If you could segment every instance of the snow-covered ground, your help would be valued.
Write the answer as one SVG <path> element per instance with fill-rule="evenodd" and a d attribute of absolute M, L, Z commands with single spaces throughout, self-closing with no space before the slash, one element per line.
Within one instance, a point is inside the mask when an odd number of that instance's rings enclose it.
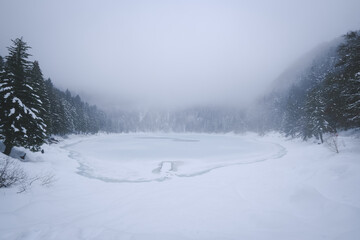
<path fill-rule="evenodd" d="M 208 240 L 269 239 L 299 240 L 314 239 L 360 239 L 360 139 L 344 136 L 339 138 L 340 153 L 336 154 L 324 145 L 294 140 L 289 141 L 275 135 L 260 137 L 250 134 L 242 135 L 168 134 L 144 134 L 121 134 L 89 136 L 73 136 L 56 144 L 44 147 L 46 153 L 28 153 L 28 162 L 21 162 L 21 166 L 31 175 L 55 174 L 56 181 L 45 187 L 35 182 L 28 191 L 18 194 L 18 188 L 0 189 L 0 239 L 30 239 L 51 240 L 94 239 L 98 240 L 117 239 L 141 240 L 204 239 Z"/>

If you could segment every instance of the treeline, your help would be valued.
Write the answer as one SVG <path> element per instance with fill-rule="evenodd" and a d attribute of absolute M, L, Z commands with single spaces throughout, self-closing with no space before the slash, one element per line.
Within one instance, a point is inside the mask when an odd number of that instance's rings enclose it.
<path fill-rule="evenodd" d="M 203 107 L 194 107 L 186 109 L 169 111 L 120 111 L 113 113 L 111 117 L 112 119 L 111 123 L 112 129 L 117 132 L 155 132 L 159 131 L 170 132 L 188 132 L 211 133 L 222 133 L 233 132 L 238 133 L 246 131 L 247 127 L 247 123 L 245 121 L 245 111 L 237 108 L 211 107 L 201 106 Z"/>
<path fill-rule="evenodd" d="M 13 45 L 8 48 L 8 55 L 4 58 L 0 57 L 0 139 L 5 145 L 5 154 L 9 155 L 13 146 L 22 146 L 30 149 L 36 151 L 40 150 L 41 145 L 47 141 L 51 135 L 63 135 L 73 133 L 95 133 L 101 130 L 106 130 L 107 117 L 104 112 L 98 110 L 96 106 L 92 106 L 82 101 L 78 95 L 74 96 L 68 90 L 64 92 L 54 87 L 50 79 L 44 80 L 38 61 L 32 62 L 28 60 L 30 55 L 27 51 L 31 48 L 20 38 L 12 40 Z"/>
<path fill-rule="evenodd" d="M 108 126 L 109 121 L 106 114 L 95 106 L 82 101 L 79 95 L 73 96 L 69 90 L 62 91 L 54 87 L 50 79 L 45 81 L 45 90 L 48 96 L 49 102 L 48 114 L 51 116 L 48 122 L 48 132 L 55 135 L 78 134 L 84 134 L 88 133 L 93 134 L 102 131 L 111 131 L 111 127 Z"/>
<path fill-rule="evenodd" d="M 263 107 L 262 111 L 266 117 L 264 121 L 260 121 L 262 131 L 273 130 L 284 132 L 287 136 L 300 137 L 305 140 L 312 137 L 319 139 L 323 142 L 323 133 L 335 133 L 339 130 L 343 130 L 360 127 L 360 31 L 353 31 L 343 36 L 343 42 L 334 49 L 330 48 L 323 56 L 318 56 L 307 70 L 302 74 L 298 76 L 298 81 L 285 92 L 279 92 L 275 91 L 264 99 L 261 103 Z"/>

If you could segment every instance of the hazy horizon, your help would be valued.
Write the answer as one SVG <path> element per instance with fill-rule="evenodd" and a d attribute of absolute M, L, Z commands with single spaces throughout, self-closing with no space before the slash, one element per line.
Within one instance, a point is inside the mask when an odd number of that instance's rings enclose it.
<path fill-rule="evenodd" d="M 13 38 L 22 37 L 31 47 L 32 60 L 38 60 L 45 78 L 50 77 L 55 85 L 62 89 L 69 89 L 91 103 L 107 109 L 118 108 L 134 109 L 143 108 L 165 108 L 169 109 L 205 105 L 244 106 L 256 98 L 290 65 L 304 54 L 323 42 L 331 41 L 351 30 L 357 30 L 360 25 L 360 1 L 317 0 L 313 1 L 232 1 L 110 1 L 28 1 L 1 1 L 0 6 L 0 55 L 5 56 Z"/>

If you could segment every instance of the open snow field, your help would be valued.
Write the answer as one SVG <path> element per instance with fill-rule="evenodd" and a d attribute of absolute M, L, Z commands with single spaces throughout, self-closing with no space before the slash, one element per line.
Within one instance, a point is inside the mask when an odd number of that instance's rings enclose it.
<path fill-rule="evenodd" d="M 59 143 L 44 147 L 46 153 L 28 153 L 29 162 L 22 162 L 21 166 L 31 175 L 54 173 L 57 180 L 50 186 L 45 187 L 35 183 L 28 191 L 17 194 L 18 188 L 0 189 L 0 239 L 59 240 L 85 239 L 98 240 L 117 239 L 141 240 L 204 239 L 208 240 L 271 239 L 297 240 L 316 239 L 360 239 L 360 140 L 349 137 L 339 137 L 340 154 L 335 153 L 325 146 L 296 140 L 288 141 L 276 136 L 260 137 L 252 135 L 155 134 L 119 134 L 91 136 L 73 136 Z"/>

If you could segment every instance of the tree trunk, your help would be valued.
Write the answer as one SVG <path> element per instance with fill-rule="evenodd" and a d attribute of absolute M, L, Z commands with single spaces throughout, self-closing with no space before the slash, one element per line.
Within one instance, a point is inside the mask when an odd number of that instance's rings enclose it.
<path fill-rule="evenodd" d="M 5 148 L 5 151 L 3 152 L 4 154 L 9 156 L 11 152 L 13 146 L 9 144 L 7 144 Z"/>
<path fill-rule="evenodd" d="M 319 134 L 320 136 L 321 142 L 323 145 L 324 140 L 323 142 L 323 136 L 321 131 Z"/>

